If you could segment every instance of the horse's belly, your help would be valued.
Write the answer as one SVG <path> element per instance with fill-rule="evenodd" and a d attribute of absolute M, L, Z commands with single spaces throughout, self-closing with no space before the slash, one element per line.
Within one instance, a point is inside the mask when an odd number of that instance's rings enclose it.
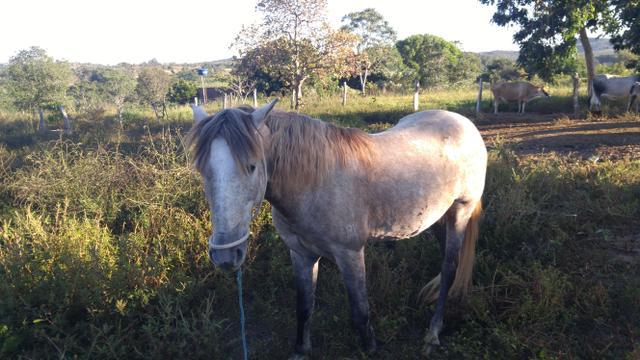
<path fill-rule="evenodd" d="M 371 241 L 382 241 L 403 239 L 415 236 L 427 229 L 442 217 L 454 201 L 453 197 L 444 197 L 437 199 L 432 198 L 422 202 L 418 202 L 410 206 L 406 206 L 402 208 L 384 210 L 382 215 L 371 217 L 369 225 L 371 230 L 370 237 Z"/>

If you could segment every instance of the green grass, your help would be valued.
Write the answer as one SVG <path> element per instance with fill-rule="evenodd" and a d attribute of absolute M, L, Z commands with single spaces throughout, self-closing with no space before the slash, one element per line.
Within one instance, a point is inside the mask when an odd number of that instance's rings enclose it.
<path fill-rule="evenodd" d="M 211 228 L 199 176 L 189 167 L 182 136 L 190 123 L 189 109 L 176 108 L 169 119 L 159 124 L 145 108 L 132 111 L 122 131 L 110 112 L 95 119 L 77 118 L 74 136 L 34 135 L 19 114 L 0 121 L 0 358 L 195 358 L 222 359 L 241 357 L 235 278 L 212 267 L 208 259 L 206 240 Z M 452 301 L 447 310 L 441 348 L 432 358 L 581 358 L 634 359 L 640 355 L 640 267 L 635 263 L 618 260 L 610 248 L 623 246 L 624 240 L 637 235 L 640 210 L 640 160 L 595 161 L 551 154 L 521 158 L 499 143 L 491 150 L 473 291 L 466 301 Z M 417 291 L 440 270 L 440 248 L 429 233 L 389 246 L 381 244 L 367 248 L 368 286 L 376 335 L 384 341 L 377 359 L 416 358 L 433 308 L 419 304 Z M 287 358 L 295 340 L 295 292 L 288 252 L 271 225 L 267 204 L 252 226 L 255 233 L 244 271 L 245 306 L 251 359 Z M 325 260 L 321 264 L 313 328 L 314 358 L 365 358 L 350 322 L 347 298 L 336 266 Z M 387 96 L 365 99 L 354 97 L 344 109 L 337 99 L 321 99 L 307 104 L 304 112 L 339 123 L 378 131 L 411 110 L 411 96 Z M 473 90 L 425 94 L 438 107 L 462 110 L 475 103 Z"/>

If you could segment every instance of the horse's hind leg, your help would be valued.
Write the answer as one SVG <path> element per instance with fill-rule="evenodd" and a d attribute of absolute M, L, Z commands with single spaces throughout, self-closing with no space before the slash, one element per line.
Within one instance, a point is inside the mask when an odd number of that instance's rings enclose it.
<path fill-rule="evenodd" d="M 479 205 L 477 202 L 458 203 L 454 203 L 445 216 L 446 222 L 446 238 L 445 253 L 442 265 L 440 277 L 440 287 L 435 312 L 430 322 L 430 326 L 425 339 L 425 352 L 428 354 L 434 347 L 440 344 L 438 335 L 442 331 L 444 312 L 446 300 L 455 278 L 459 259 L 459 253 L 465 239 L 465 233 L 467 232 L 469 221 Z"/>
<path fill-rule="evenodd" d="M 442 254 L 442 258 L 444 259 L 446 246 L 446 226 L 445 221 L 446 215 L 439 220 L 431 226 L 431 230 L 436 239 L 438 240 Z"/>
<path fill-rule="evenodd" d="M 311 351 L 310 320 L 313 312 L 319 257 L 307 255 L 302 255 L 292 250 L 290 250 L 294 271 L 297 294 L 297 305 L 296 309 L 297 317 L 297 333 L 294 358 L 307 356 Z"/>
<path fill-rule="evenodd" d="M 362 339 L 363 345 L 368 352 L 375 352 L 377 346 L 369 315 L 369 305 L 367 297 L 366 284 L 366 277 L 364 255 L 364 248 L 359 251 L 353 251 L 347 250 L 343 252 L 336 258 L 336 262 L 342 274 L 349 298 L 351 310 L 352 319 Z"/>

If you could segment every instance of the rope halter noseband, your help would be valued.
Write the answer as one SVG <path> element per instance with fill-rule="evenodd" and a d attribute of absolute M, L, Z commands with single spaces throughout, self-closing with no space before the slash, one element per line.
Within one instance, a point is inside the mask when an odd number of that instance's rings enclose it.
<path fill-rule="evenodd" d="M 246 232 L 248 233 L 238 240 L 230 243 L 224 244 L 214 244 L 212 243 L 212 239 L 213 235 L 210 236 L 209 241 L 210 246 L 209 244 L 210 249 L 217 250 L 227 249 L 232 248 L 245 242 L 249 238 L 250 232 Z"/>

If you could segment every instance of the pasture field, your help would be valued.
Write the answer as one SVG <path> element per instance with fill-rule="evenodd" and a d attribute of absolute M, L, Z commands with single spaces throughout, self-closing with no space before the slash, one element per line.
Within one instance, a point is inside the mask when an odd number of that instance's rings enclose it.
<path fill-rule="evenodd" d="M 199 176 L 189 165 L 183 138 L 192 121 L 189 107 L 170 109 L 168 120 L 158 124 L 147 109 L 128 109 L 122 129 L 111 110 L 98 114 L 73 114 L 75 134 L 63 137 L 57 131 L 35 135 L 32 121 L 17 113 L 0 112 L 0 358 L 46 359 L 63 358 L 94 359 L 228 359 L 241 357 L 235 276 L 213 268 L 208 258 L 206 240 L 212 229 Z M 538 99 L 526 107 L 533 114 L 515 115 L 515 104 L 501 106 L 512 113 L 474 117 L 476 91 L 472 88 L 422 93 L 427 108 L 447 108 L 473 117 L 485 137 L 490 155 L 473 289 L 468 299 L 449 302 L 440 347 L 433 359 L 515 359 L 531 358 L 640 359 L 640 155 L 640 116 L 616 114 L 606 118 L 572 119 L 560 112 L 571 108 L 570 88 L 558 87 L 549 99 Z M 441 258 L 438 242 L 427 232 L 407 241 L 370 246 L 367 251 L 368 287 L 374 325 L 382 346 L 373 359 L 414 359 L 419 354 L 432 308 L 419 303 L 417 293 L 439 270 Z M 295 339 L 295 290 L 288 252 L 271 225 L 269 207 L 266 203 L 254 223 L 250 249 L 244 271 L 245 307 L 250 355 L 254 359 L 284 359 L 291 353 Z M 312 333 L 315 359 L 366 359 L 350 321 L 347 298 L 337 268 L 328 261 L 321 261 Z M 352 94 L 346 107 L 340 107 L 339 98 L 306 98 L 304 113 L 343 125 L 380 132 L 411 111 L 411 95 L 389 95 L 361 98 Z M 483 109 L 488 112 L 490 95 L 486 94 Z"/>

